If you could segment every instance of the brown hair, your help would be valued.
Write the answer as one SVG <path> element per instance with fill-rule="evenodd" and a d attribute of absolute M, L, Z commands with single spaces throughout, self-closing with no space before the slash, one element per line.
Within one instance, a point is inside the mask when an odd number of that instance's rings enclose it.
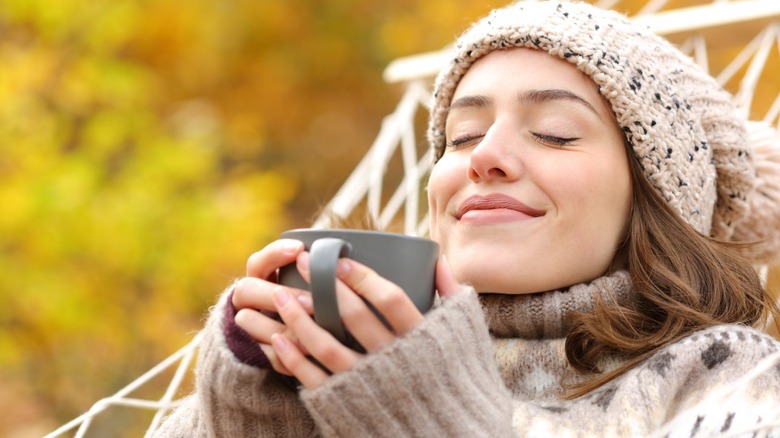
<path fill-rule="evenodd" d="M 695 231 L 667 204 L 645 178 L 637 159 L 630 153 L 629 164 L 634 185 L 628 235 L 616 258 L 626 261 L 632 285 L 631 299 L 620 302 L 608 293 L 598 299 L 592 312 L 570 314 L 572 329 L 565 342 L 566 357 L 576 370 L 594 374 L 593 378 L 572 388 L 568 396 L 572 398 L 588 393 L 624 373 L 663 347 L 697 331 L 717 324 L 734 323 L 755 326 L 766 321 L 769 314 L 775 315 L 775 323 L 779 318 L 777 305 L 764 288 L 754 267 L 735 250 L 740 244 L 718 241 Z M 601 375 L 598 365 L 601 359 L 612 356 L 626 360 L 617 368 Z"/>

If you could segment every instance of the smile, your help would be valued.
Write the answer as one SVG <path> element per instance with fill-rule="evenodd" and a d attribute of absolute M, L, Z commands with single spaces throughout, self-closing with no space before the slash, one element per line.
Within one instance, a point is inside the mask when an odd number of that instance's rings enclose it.
<path fill-rule="evenodd" d="M 479 195 L 472 196 L 465 200 L 459 207 L 456 214 L 456 218 L 460 221 L 464 221 L 480 223 L 492 223 L 524 220 L 542 216 L 546 213 L 541 210 L 534 209 L 511 197 L 503 194 L 494 193 L 485 196 Z"/>

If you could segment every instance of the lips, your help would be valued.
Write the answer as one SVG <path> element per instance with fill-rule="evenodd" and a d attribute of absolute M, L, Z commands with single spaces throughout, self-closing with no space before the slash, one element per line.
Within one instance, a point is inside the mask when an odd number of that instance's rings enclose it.
<path fill-rule="evenodd" d="M 466 199 L 459 207 L 456 214 L 457 219 L 460 220 L 462 216 L 470 211 L 477 210 L 492 210 L 501 209 L 517 211 L 531 217 L 539 217 L 545 215 L 545 211 L 534 209 L 511 197 L 503 194 L 494 193 L 486 195 L 474 195 Z"/>

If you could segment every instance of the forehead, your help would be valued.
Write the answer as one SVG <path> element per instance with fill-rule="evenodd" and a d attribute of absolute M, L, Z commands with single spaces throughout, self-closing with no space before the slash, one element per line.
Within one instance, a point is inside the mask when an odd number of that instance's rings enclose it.
<path fill-rule="evenodd" d="M 587 76 L 570 63 L 540 50 L 524 48 L 512 48 L 504 50 L 496 50 L 477 60 L 463 76 L 455 90 L 452 101 L 466 95 L 489 95 L 497 93 L 513 93 L 536 89 L 566 90 L 585 98 L 605 120 L 615 121 L 615 117 L 609 104 L 599 92 L 596 84 Z"/>

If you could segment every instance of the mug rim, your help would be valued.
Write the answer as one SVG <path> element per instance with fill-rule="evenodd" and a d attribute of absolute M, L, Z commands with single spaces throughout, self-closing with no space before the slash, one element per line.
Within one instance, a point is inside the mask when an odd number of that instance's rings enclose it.
<path fill-rule="evenodd" d="M 411 240 L 429 242 L 438 246 L 438 243 L 429 238 L 401 233 L 381 230 L 371 230 L 347 228 L 307 228 L 303 227 L 286 230 L 280 234 L 280 238 L 290 238 L 286 236 L 289 233 L 313 234 L 320 233 L 338 233 L 362 235 L 369 235 L 384 236 L 398 238 L 405 238 Z"/>

